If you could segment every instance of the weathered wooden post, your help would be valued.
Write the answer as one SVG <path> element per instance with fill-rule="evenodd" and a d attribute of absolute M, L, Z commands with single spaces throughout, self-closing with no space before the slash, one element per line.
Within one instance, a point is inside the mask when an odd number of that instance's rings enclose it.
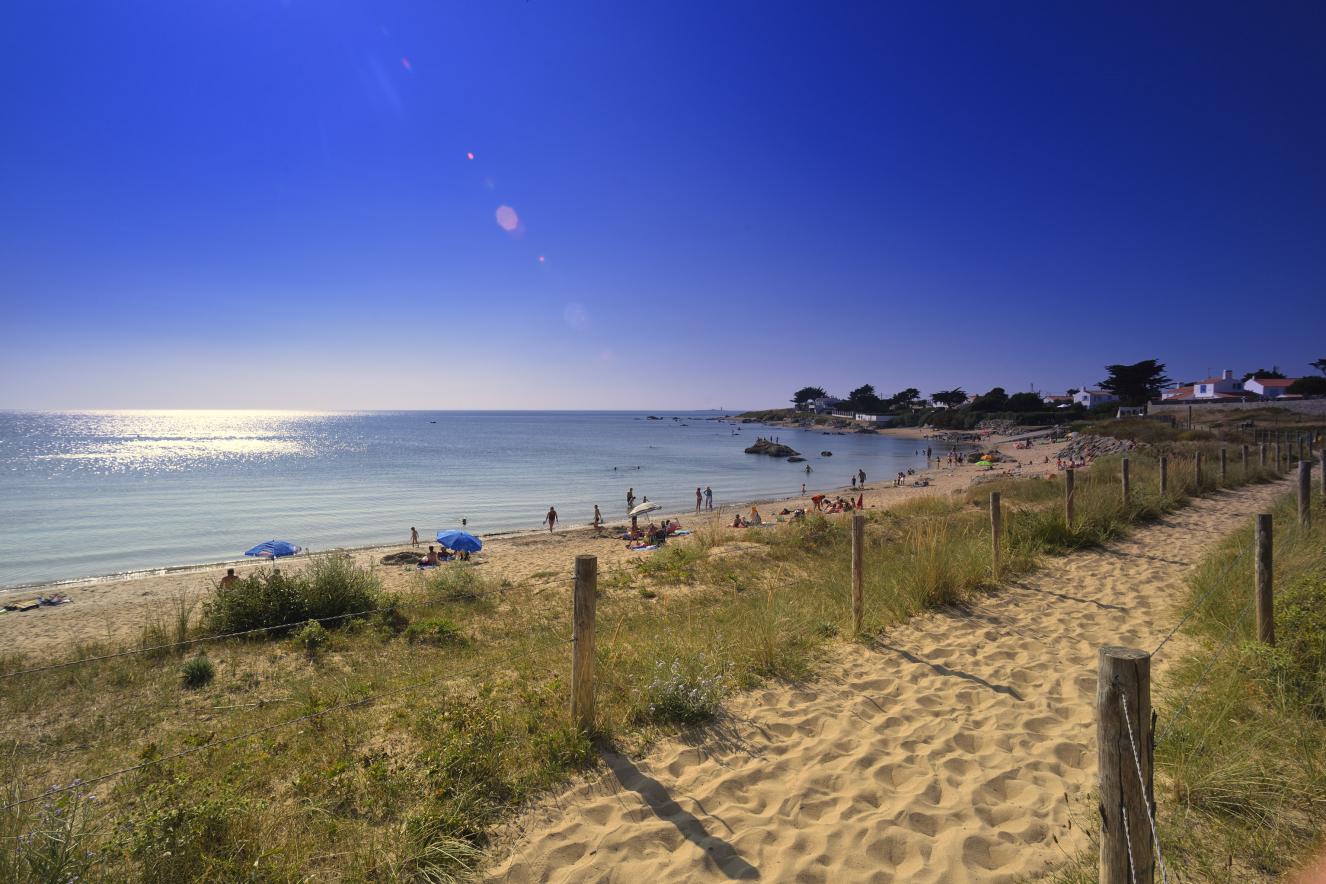
<path fill-rule="evenodd" d="M 1070 468 L 1065 470 L 1065 512 L 1066 526 L 1071 530 L 1074 519 L 1074 469 Z"/>
<path fill-rule="evenodd" d="M 1273 581 L 1273 530 L 1271 514 L 1260 514 L 1256 516 L 1255 543 L 1255 564 L 1256 628 L 1258 641 L 1268 645 L 1274 645 L 1274 628 L 1272 587 Z"/>
<path fill-rule="evenodd" d="M 1305 460 L 1300 460 L 1298 464 L 1297 487 L 1298 501 L 1298 520 L 1300 528 L 1306 530 L 1310 528 L 1311 473 L 1312 462 Z"/>
<path fill-rule="evenodd" d="M 1193 427 L 1193 407 L 1190 403 L 1187 407 L 1187 429 L 1191 430 Z"/>
<path fill-rule="evenodd" d="M 1319 468 L 1319 474 L 1320 490 L 1323 506 L 1326 506 L 1326 447 L 1319 454 L 1320 463 Z"/>
<path fill-rule="evenodd" d="M 1202 488 L 1202 451 L 1197 451 L 1195 455 L 1194 467 L 1196 487 L 1195 492 L 1200 495 Z"/>
<path fill-rule="evenodd" d="M 595 710 L 595 620 L 597 589 L 597 557 L 592 555 L 578 555 L 575 560 L 575 581 L 573 599 L 573 658 L 571 692 L 571 715 L 574 726 L 586 733 L 594 732 Z"/>
<path fill-rule="evenodd" d="M 1130 459 L 1125 455 L 1121 460 L 1122 501 L 1126 506 L 1130 500 Z"/>
<path fill-rule="evenodd" d="M 1153 884 L 1154 863 L 1148 814 L 1154 813 L 1150 681 L 1150 655 L 1145 651 L 1120 647 L 1104 647 L 1099 650 L 1096 706 L 1101 827 L 1099 878 L 1100 884 Z"/>
<path fill-rule="evenodd" d="M 1000 492 L 991 492 L 989 501 L 992 538 L 992 571 L 993 579 L 998 581 L 1000 572 L 1002 525 L 1001 498 Z"/>
<path fill-rule="evenodd" d="M 1221 447 L 1219 454 L 1220 485 L 1225 486 L 1227 479 L 1227 451 L 1225 447 Z"/>
<path fill-rule="evenodd" d="M 1275 444 L 1275 471 L 1278 473 L 1282 471 L 1283 458 L 1282 455 L 1282 443 L 1278 440 Z"/>
<path fill-rule="evenodd" d="M 853 635 L 859 635 L 863 621 L 863 556 L 865 515 L 857 512 L 852 518 L 851 531 L 852 544 L 851 549 L 851 595 L 853 630 Z"/>
<path fill-rule="evenodd" d="M 1159 477 L 1160 493 L 1163 497 L 1168 491 L 1168 459 L 1166 455 L 1159 456 Z"/>
<path fill-rule="evenodd" d="M 1241 477 L 1245 482 L 1248 478 L 1249 462 L 1249 447 L 1246 443 L 1241 446 Z"/>
<path fill-rule="evenodd" d="M 1267 444 L 1263 442 L 1259 444 L 1260 467 L 1264 469 L 1267 461 Z"/>

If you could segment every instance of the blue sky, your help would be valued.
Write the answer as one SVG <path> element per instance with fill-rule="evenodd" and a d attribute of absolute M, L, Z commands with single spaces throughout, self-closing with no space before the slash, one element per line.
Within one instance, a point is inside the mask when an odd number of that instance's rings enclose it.
<path fill-rule="evenodd" d="M 1326 55 L 1319 46 L 1326 10 L 1321 4 L 900 4 L 521 2 L 68 2 L 18 3 L 0 34 L 3 117 L 0 133 L 0 407 L 567 408 L 773 406 L 807 383 L 841 392 L 868 381 L 880 388 L 1059 389 L 1099 381 L 1106 363 L 1159 357 L 1177 379 L 1275 364 L 1295 374 L 1326 353 Z M 497 222 L 504 205 L 519 219 L 511 232 Z"/>

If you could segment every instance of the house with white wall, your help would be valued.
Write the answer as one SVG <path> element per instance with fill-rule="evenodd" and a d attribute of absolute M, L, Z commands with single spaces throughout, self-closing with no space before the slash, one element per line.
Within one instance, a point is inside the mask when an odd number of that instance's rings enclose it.
<path fill-rule="evenodd" d="M 1162 396 L 1162 401 L 1175 401 L 1190 400 L 1207 401 L 1222 400 L 1239 401 L 1252 397 L 1244 390 L 1244 382 L 1235 379 L 1233 371 L 1226 369 L 1219 377 L 1211 377 L 1185 384 L 1164 392 Z"/>
<path fill-rule="evenodd" d="M 1099 404 L 1118 401 L 1118 397 L 1112 393 L 1099 389 L 1082 389 L 1073 395 L 1073 402 L 1089 409 Z"/>
<path fill-rule="evenodd" d="M 1246 392 L 1254 394 L 1264 399 L 1274 399 L 1286 395 L 1289 387 L 1298 379 L 1290 378 L 1259 378 L 1253 377 L 1243 382 L 1243 388 Z"/>

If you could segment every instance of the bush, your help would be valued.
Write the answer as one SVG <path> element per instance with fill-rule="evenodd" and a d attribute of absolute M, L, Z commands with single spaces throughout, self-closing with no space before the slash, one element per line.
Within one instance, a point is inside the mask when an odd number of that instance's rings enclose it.
<path fill-rule="evenodd" d="M 271 635 L 281 634 L 312 618 L 332 626 L 343 625 L 349 616 L 371 612 L 378 606 L 380 596 L 378 579 L 374 574 L 343 559 L 315 560 L 305 572 L 298 574 L 260 571 L 227 587 L 218 587 L 204 606 L 202 618 L 206 630 L 220 634 L 265 629 Z"/>
<path fill-rule="evenodd" d="M 458 625 L 451 621 L 444 618 L 434 618 L 411 624 L 404 630 L 404 637 L 409 642 L 435 645 L 464 644 L 466 640 Z"/>
<path fill-rule="evenodd" d="M 316 620 L 310 620 L 305 627 L 296 634 L 295 640 L 310 658 L 314 657 L 326 646 L 330 639 L 330 633 Z"/>
<path fill-rule="evenodd" d="M 706 665 L 704 656 L 700 655 L 694 665 L 684 668 L 680 660 L 674 659 L 670 665 L 661 660 L 657 661 L 651 678 L 643 690 L 643 698 L 647 706 L 648 717 L 655 721 L 693 724 L 713 719 L 720 708 L 726 681 L 722 671 Z"/>
<path fill-rule="evenodd" d="M 200 656 L 187 661 L 181 668 L 181 679 L 186 688 L 195 689 L 204 686 L 212 681 L 215 675 L 215 667 L 206 656 Z"/>
<path fill-rule="evenodd" d="M 305 611 L 308 618 L 323 621 L 352 614 L 369 612 L 377 607 L 380 585 L 378 578 L 371 572 L 357 566 L 350 560 L 341 558 L 328 558 L 315 561 L 302 577 L 301 586 Z"/>

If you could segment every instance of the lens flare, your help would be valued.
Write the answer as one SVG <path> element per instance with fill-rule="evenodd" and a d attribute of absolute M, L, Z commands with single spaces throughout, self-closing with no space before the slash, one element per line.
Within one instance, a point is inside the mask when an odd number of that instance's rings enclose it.
<path fill-rule="evenodd" d="M 402 67 L 407 71 L 412 71 L 412 65 L 408 57 L 402 57 L 400 60 Z"/>
<path fill-rule="evenodd" d="M 538 262 L 540 263 L 544 263 L 545 261 L 545 256 L 539 254 L 538 258 Z"/>
<path fill-rule="evenodd" d="M 496 220 L 499 226 L 504 230 L 508 232 L 512 232 L 516 231 L 520 223 L 519 218 L 515 210 L 509 206 L 503 205 L 496 210 Z"/>
<path fill-rule="evenodd" d="M 468 160 L 472 160 L 471 161 L 475 159 L 475 154 L 471 151 L 472 152 L 467 152 L 466 156 Z"/>

